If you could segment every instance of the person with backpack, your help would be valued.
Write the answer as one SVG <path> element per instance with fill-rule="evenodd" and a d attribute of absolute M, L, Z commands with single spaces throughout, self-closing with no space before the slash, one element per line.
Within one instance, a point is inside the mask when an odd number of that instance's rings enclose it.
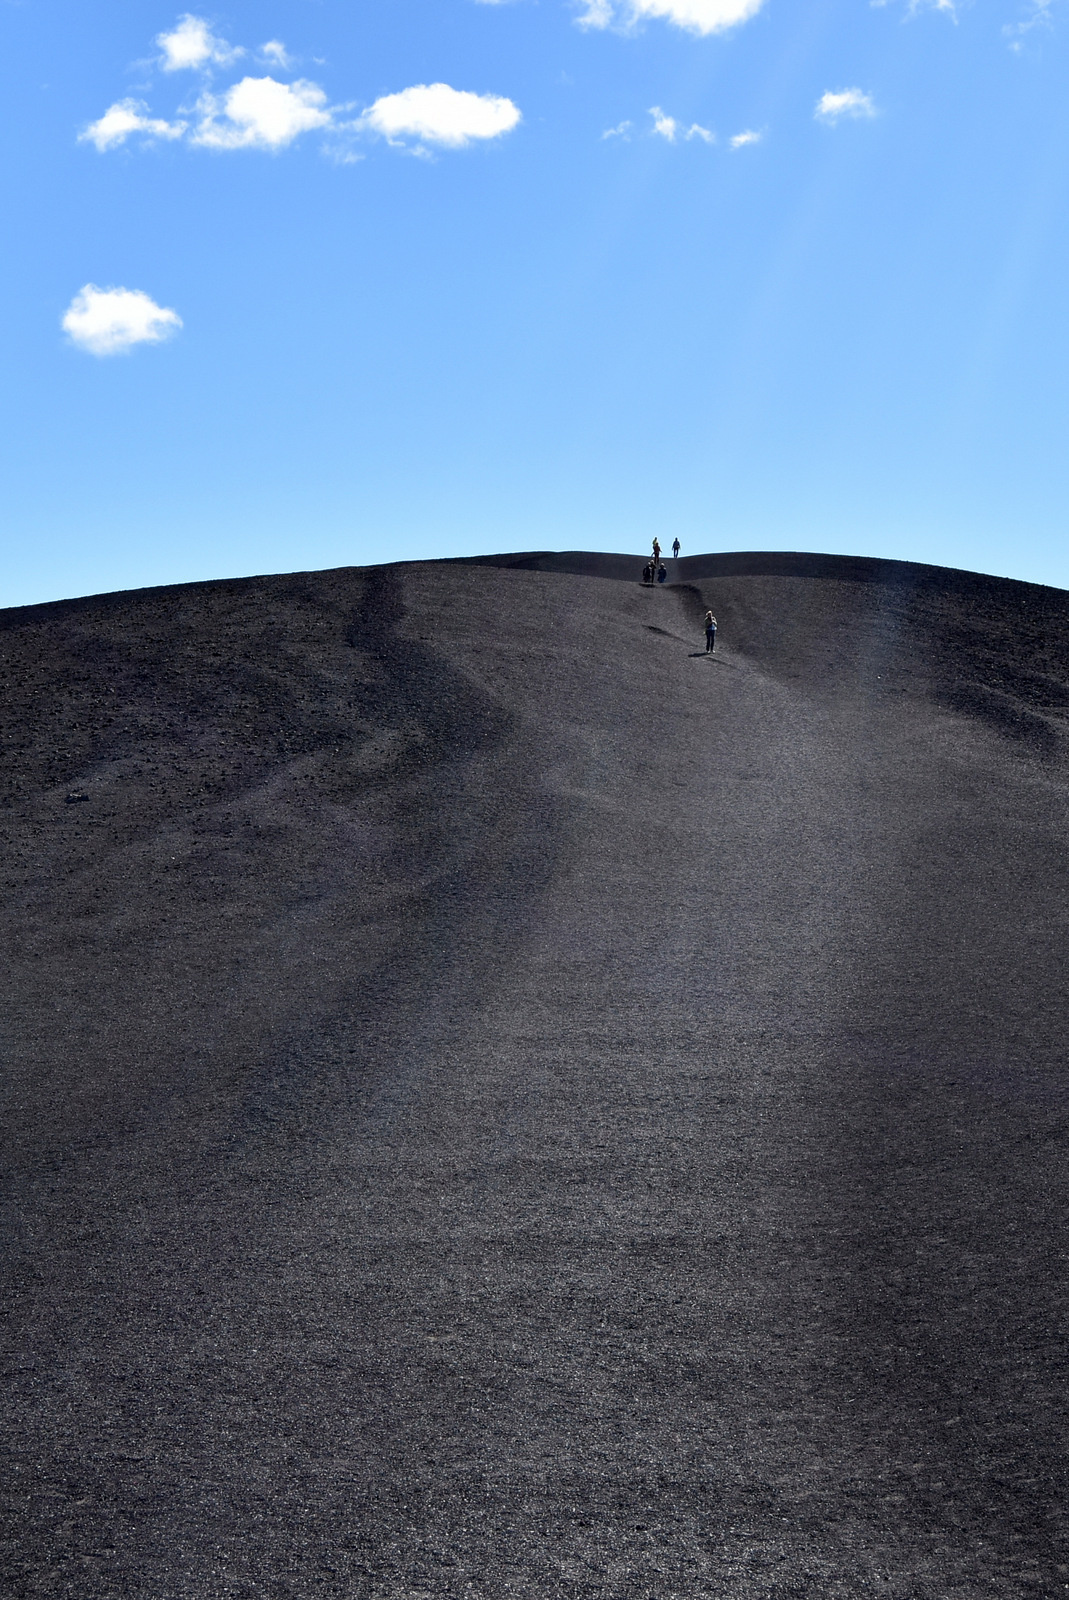
<path fill-rule="evenodd" d="M 706 647 L 706 653 L 711 653 L 715 652 L 715 643 L 716 639 L 717 623 L 713 614 L 710 609 L 706 614 L 705 619 Z"/>
<path fill-rule="evenodd" d="M 659 565 L 660 557 L 660 546 L 659 541 L 655 535 L 652 544 L 652 557 L 654 569 Z"/>
<path fill-rule="evenodd" d="M 673 541 L 672 550 L 673 558 L 678 560 L 680 551 L 680 542 L 677 536 Z"/>
<path fill-rule="evenodd" d="M 667 578 L 667 569 L 663 564 L 659 564 L 657 571 L 657 583 L 664 583 Z"/>

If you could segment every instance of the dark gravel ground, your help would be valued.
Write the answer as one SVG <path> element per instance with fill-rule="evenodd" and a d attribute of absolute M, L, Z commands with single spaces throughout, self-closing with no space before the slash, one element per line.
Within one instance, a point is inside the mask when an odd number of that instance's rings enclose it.
<path fill-rule="evenodd" d="M 1066 1320 L 1069 593 L 937 569 L 812 556 L 707 556 L 679 563 L 670 586 L 644 591 L 632 557 L 536 555 L 191 585 L 0 612 L 3 761 L 4 1448 L 0 1587 L 15 1600 L 113 1600 L 736 1597 L 740 1600 L 954 1600 L 1069 1595 Z M 705 606 L 721 621 L 717 657 L 700 654 Z"/>

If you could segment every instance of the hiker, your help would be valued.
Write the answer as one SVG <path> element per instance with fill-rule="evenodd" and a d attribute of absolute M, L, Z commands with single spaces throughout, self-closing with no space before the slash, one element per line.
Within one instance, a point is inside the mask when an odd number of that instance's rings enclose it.
<path fill-rule="evenodd" d="M 673 558 L 678 560 L 680 551 L 680 542 L 677 536 L 673 541 L 672 550 Z"/>
<path fill-rule="evenodd" d="M 715 618 L 711 610 L 706 612 L 705 621 L 706 645 L 706 652 L 711 653 L 715 651 L 715 643 L 716 639 L 717 623 Z"/>
<path fill-rule="evenodd" d="M 648 585 L 653 583 L 653 568 L 651 563 L 647 562 L 643 569 L 642 578 L 643 585 Z"/>
<path fill-rule="evenodd" d="M 654 568 L 656 568 L 660 560 L 660 545 L 658 540 L 655 535 L 652 544 L 652 557 Z"/>
<path fill-rule="evenodd" d="M 665 583 L 667 576 L 667 568 L 662 564 L 658 567 L 657 574 L 657 583 Z"/>

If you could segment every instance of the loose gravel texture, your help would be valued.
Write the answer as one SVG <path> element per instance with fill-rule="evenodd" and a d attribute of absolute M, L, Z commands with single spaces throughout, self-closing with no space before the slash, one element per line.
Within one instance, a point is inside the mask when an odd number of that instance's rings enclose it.
<path fill-rule="evenodd" d="M 0 1589 L 15 1600 L 857 1600 L 978 1600 L 1069 1595 L 1067 1404 L 1069 593 L 940 569 L 807 555 L 716 555 L 680 561 L 667 585 L 643 589 L 636 557 L 538 554 L 187 585 L 0 612 L 3 1056 L 3 1460 Z M 700 617 L 711 605 L 721 625 L 715 657 L 704 654 Z"/>

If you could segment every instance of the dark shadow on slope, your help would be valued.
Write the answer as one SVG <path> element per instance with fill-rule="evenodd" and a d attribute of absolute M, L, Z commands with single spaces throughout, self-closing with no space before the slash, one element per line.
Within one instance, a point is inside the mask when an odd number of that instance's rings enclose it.
<path fill-rule="evenodd" d="M 375 664 L 376 676 L 355 688 L 354 697 L 361 719 L 373 727 L 410 735 L 393 768 L 394 772 L 418 770 L 443 759 L 466 759 L 506 736 L 510 718 L 469 681 L 450 671 L 441 658 L 420 642 L 404 637 L 397 631 L 405 613 L 401 578 L 391 568 L 369 570 L 360 603 L 348 632 L 349 643 Z"/>
<path fill-rule="evenodd" d="M 425 1068 L 451 1037 L 450 1018 L 471 1014 L 499 968 L 479 959 L 479 952 L 492 947 L 503 964 L 521 931 L 510 886 L 522 882 L 526 902 L 532 907 L 556 870 L 561 830 L 552 806 L 543 800 L 534 823 L 528 795 L 537 777 L 515 732 L 515 717 L 423 641 L 406 635 L 403 581 L 394 569 L 369 570 L 345 637 L 361 663 L 349 691 L 355 718 L 379 756 L 346 797 L 347 805 L 374 819 L 386 842 L 376 870 L 394 889 L 389 913 L 394 936 L 388 961 L 368 970 L 370 981 L 359 980 L 359 950 L 342 1005 L 333 1000 L 291 1018 L 286 1033 L 249 1086 L 240 1123 L 227 1136 L 231 1155 L 262 1141 L 265 1123 L 294 1124 L 305 1101 L 326 1091 L 343 1103 L 371 1095 L 378 1120 L 389 1122 L 420 1092 Z M 343 967 L 356 932 L 339 908 L 333 961 Z M 390 1064 L 387 1072 L 367 1073 L 371 1061 Z"/>

